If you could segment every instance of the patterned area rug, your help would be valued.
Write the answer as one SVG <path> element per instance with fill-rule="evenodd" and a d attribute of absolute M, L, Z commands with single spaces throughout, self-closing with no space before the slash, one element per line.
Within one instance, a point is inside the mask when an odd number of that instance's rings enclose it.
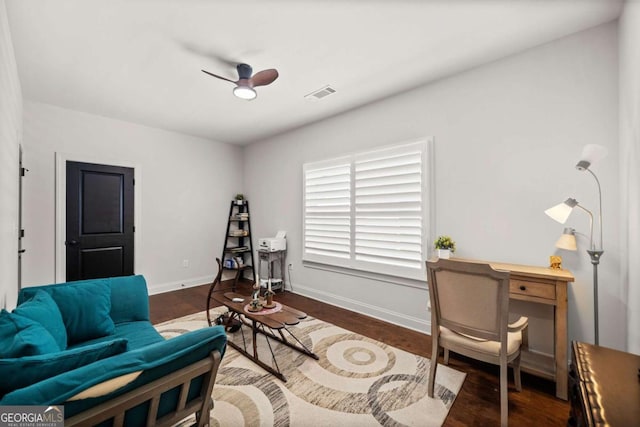
<path fill-rule="evenodd" d="M 288 381 L 281 381 L 233 349 L 228 347 L 219 370 L 213 393 L 215 405 L 210 422 L 210 426 L 334 426 L 338 425 L 359 426 L 441 426 L 465 378 L 465 374 L 445 366 L 439 366 L 436 377 L 435 399 L 427 398 L 427 384 L 430 361 L 314 318 L 308 317 L 290 330 L 309 348 L 320 357 L 315 360 L 283 345 L 258 335 L 258 347 L 261 360 L 271 366 L 277 365 Z M 207 326 L 205 311 L 156 325 L 156 329 L 167 338 Z M 244 341 L 251 352 L 251 332 L 246 327 L 243 335 L 241 330 L 229 334 L 229 339 L 240 344 Z M 226 311 L 222 306 L 212 310 L 212 318 Z M 187 419 L 178 425 L 188 426 L 193 420 Z M 274 363 L 269 350 L 270 344 L 276 357 Z"/>

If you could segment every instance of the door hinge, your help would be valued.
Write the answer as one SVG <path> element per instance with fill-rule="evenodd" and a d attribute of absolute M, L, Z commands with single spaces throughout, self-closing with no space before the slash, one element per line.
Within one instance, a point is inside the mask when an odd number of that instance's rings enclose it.
<path fill-rule="evenodd" d="M 25 176 L 26 172 L 30 171 L 26 168 L 22 167 L 20 169 L 20 176 L 23 177 Z"/>
<path fill-rule="evenodd" d="M 133 231 L 135 234 L 136 230 L 136 228 L 134 225 L 133 227 Z"/>
<path fill-rule="evenodd" d="M 133 184 L 135 187 L 135 179 L 133 179 Z"/>
<path fill-rule="evenodd" d="M 24 238 L 25 236 L 25 230 L 23 229 L 21 229 L 19 233 L 19 238 Z"/>

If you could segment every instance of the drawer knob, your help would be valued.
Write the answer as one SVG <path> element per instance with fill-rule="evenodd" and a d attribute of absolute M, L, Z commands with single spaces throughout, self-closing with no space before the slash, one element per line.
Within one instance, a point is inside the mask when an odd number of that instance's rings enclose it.
<path fill-rule="evenodd" d="M 526 290 L 526 286 L 522 285 L 520 285 L 519 288 L 520 290 L 524 291 Z"/>

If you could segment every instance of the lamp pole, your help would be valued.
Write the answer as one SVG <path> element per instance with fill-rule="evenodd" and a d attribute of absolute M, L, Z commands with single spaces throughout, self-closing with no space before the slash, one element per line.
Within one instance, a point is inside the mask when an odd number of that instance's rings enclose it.
<path fill-rule="evenodd" d="M 594 344 L 599 346 L 599 331 L 598 308 L 598 267 L 602 254 L 604 253 L 603 248 L 602 211 L 602 195 L 600 182 L 595 173 L 589 168 L 591 163 L 582 159 L 575 167 L 579 170 L 589 172 L 596 182 L 598 190 L 599 206 L 598 225 L 600 237 L 599 242 L 599 250 L 596 250 L 596 246 L 593 240 L 593 226 L 591 225 L 591 247 L 587 252 L 590 256 L 593 267 L 594 315 Z M 591 223 L 593 222 L 592 216 L 591 218 Z"/>
<path fill-rule="evenodd" d="M 594 333 L 595 331 L 594 344 L 599 346 L 599 331 L 598 308 L 598 266 L 600 261 L 600 257 L 605 252 L 602 250 L 586 250 L 590 256 L 593 267 L 593 280 L 594 302 Z"/>

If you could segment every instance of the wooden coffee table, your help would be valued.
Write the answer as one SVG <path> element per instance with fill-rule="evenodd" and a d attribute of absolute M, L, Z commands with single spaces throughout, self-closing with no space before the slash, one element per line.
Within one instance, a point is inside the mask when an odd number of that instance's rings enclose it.
<path fill-rule="evenodd" d="M 298 324 L 300 320 L 306 318 L 307 314 L 293 308 L 277 302 L 275 307 L 254 312 L 248 310 L 251 301 L 251 297 L 233 292 L 227 292 L 222 295 L 214 294 L 213 299 L 229 309 L 230 315 L 227 319 L 226 327 L 231 326 L 234 319 L 251 328 L 252 336 L 252 353 L 247 351 L 244 333 L 241 326 L 240 331 L 243 337 L 243 347 L 230 340 L 228 341 L 229 345 L 254 362 L 286 383 L 286 379 L 280 370 L 269 339 L 275 340 L 301 353 L 318 360 L 320 358 L 303 344 L 288 327 Z M 257 337 L 258 333 L 265 336 L 276 369 L 260 360 L 258 354 Z M 242 298 L 243 302 L 234 302 L 233 298 Z"/>

